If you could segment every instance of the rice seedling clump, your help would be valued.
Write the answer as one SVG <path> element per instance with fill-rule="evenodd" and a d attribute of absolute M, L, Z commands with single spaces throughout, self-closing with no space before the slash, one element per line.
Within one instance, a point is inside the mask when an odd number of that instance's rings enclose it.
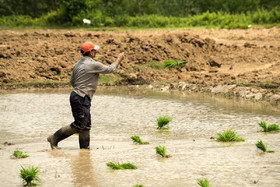
<path fill-rule="evenodd" d="M 116 164 L 112 162 L 109 162 L 105 164 L 112 169 L 117 170 L 132 169 L 136 169 L 138 168 L 134 165 L 130 163 L 124 163 L 122 164 L 118 163 Z"/>
<path fill-rule="evenodd" d="M 145 185 L 141 184 L 135 184 L 137 185 L 133 185 L 133 187 L 143 187 Z"/>
<path fill-rule="evenodd" d="M 264 152 L 270 152 L 270 153 L 275 151 L 272 150 L 267 150 L 267 145 L 266 145 L 261 141 L 263 140 L 260 140 L 256 143 L 256 147 Z"/>
<path fill-rule="evenodd" d="M 166 147 L 164 146 L 158 146 L 154 149 L 156 149 L 156 153 L 161 156 L 165 158 L 171 157 L 171 155 L 166 155 Z"/>
<path fill-rule="evenodd" d="M 206 179 L 199 179 L 197 180 L 197 184 L 201 186 L 202 187 L 209 187 L 210 186 L 209 183 L 208 179 L 204 178 Z"/>
<path fill-rule="evenodd" d="M 279 131 L 280 131 L 280 129 L 278 125 L 274 124 L 266 125 L 268 124 L 264 121 L 261 121 L 259 124 L 259 126 L 263 128 L 263 132 Z"/>
<path fill-rule="evenodd" d="M 166 116 L 161 116 L 157 118 L 158 125 L 158 129 L 164 129 L 162 128 L 168 129 L 168 127 L 166 127 L 172 119 L 170 117 Z"/>
<path fill-rule="evenodd" d="M 131 136 L 131 138 L 135 144 L 149 144 L 149 142 L 143 142 L 139 136 Z"/>
<path fill-rule="evenodd" d="M 216 140 L 216 141 L 221 142 L 236 142 L 245 141 L 245 139 L 244 139 L 237 135 L 237 134 L 234 130 L 230 129 L 228 129 L 222 133 L 217 133 L 218 137 L 219 136 Z"/>
<path fill-rule="evenodd" d="M 40 179 L 38 175 L 39 173 L 39 168 L 37 167 L 32 167 L 34 166 L 27 168 L 25 168 L 21 167 L 20 174 L 20 175 L 23 180 L 25 186 L 36 186 L 39 184 L 34 182 L 40 182 Z"/>
<path fill-rule="evenodd" d="M 23 154 L 23 152 L 19 150 L 15 150 L 12 156 L 12 158 L 26 158 L 30 156 L 26 154 Z"/>

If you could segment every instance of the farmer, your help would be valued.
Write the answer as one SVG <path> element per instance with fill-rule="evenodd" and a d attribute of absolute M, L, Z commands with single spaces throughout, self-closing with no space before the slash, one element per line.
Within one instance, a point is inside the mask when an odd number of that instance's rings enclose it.
<path fill-rule="evenodd" d="M 124 58 L 124 53 L 120 53 L 117 58 L 115 62 L 108 66 L 102 64 L 92 59 L 95 57 L 97 51 L 100 47 L 90 42 L 86 42 L 81 45 L 81 51 L 83 58 L 74 65 L 72 74 L 71 79 L 71 84 L 74 88 L 70 95 L 70 103 L 74 120 L 70 125 L 63 127 L 47 138 L 48 143 L 49 142 L 52 149 L 57 149 L 58 143 L 62 140 L 76 133 L 80 134 L 79 135 L 79 141 L 80 149 L 89 149 L 90 139 L 91 119 L 90 110 L 91 104 L 91 100 L 96 90 L 99 76 L 100 73 L 105 74 L 114 72 L 118 65 Z"/>

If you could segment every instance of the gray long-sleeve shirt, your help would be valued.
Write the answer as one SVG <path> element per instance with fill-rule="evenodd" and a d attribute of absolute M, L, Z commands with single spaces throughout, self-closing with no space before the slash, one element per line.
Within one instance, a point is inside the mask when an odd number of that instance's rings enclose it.
<path fill-rule="evenodd" d="M 102 64 L 92 59 L 91 57 L 85 56 L 79 61 L 75 64 L 73 70 L 70 82 L 73 87 L 75 92 L 83 98 L 86 94 L 91 100 L 96 90 L 98 82 L 99 74 L 105 74 L 114 72 L 118 64 L 115 62 L 108 66 Z"/>

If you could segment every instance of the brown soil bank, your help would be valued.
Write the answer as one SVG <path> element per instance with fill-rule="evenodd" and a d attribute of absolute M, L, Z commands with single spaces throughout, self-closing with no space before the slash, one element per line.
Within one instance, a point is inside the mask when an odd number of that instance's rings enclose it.
<path fill-rule="evenodd" d="M 102 47 L 95 59 L 105 64 L 109 64 L 114 61 L 119 52 L 125 52 L 126 58 L 120 67 L 114 75 L 103 76 L 102 80 L 108 84 L 145 84 L 160 85 L 161 90 L 170 89 L 178 89 L 195 92 L 210 92 L 214 94 L 223 94 L 230 97 L 235 96 L 253 100 L 264 100 L 276 105 L 280 104 L 280 28 L 270 29 L 226 30 L 188 30 L 156 31 L 120 31 L 116 32 L 104 31 L 58 31 L 54 30 L 40 31 L 0 31 L 0 82 L 2 89 L 7 89 L 20 86 L 11 83 L 42 81 L 61 82 L 68 82 L 73 65 L 81 58 L 79 51 L 81 42 L 92 41 Z M 181 69 L 163 69 L 157 66 L 161 62 L 168 59 L 181 60 L 185 62 Z M 159 86 L 148 86 L 154 88 Z"/>

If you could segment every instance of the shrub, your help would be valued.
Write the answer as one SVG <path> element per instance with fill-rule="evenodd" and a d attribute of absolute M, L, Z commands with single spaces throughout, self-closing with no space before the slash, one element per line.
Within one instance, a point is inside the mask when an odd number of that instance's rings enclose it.
<path fill-rule="evenodd" d="M 23 180 L 26 183 L 23 185 L 30 186 L 35 186 L 39 184 L 33 182 L 40 182 L 40 178 L 38 176 L 39 172 L 39 168 L 37 167 L 32 167 L 34 166 L 27 168 L 20 167 L 23 168 L 20 171 L 20 175 Z"/>
<path fill-rule="evenodd" d="M 107 166 L 115 170 L 119 170 L 130 169 L 136 169 L 138 168 L 134 165 L 130 163 L 124 163 L 122 164 L 118 163 L 116 164 L 112 162 L 108 162 L 110 163 L 106 163 Z"/>
<path fill-rule="evenodd" d="M 274 124 L 266 125 L 268 124 L 264 121 L 260 121 L 262 122 L 259 122 L 259 126 L 263 128 L 263 132 L 264 132 L 279 131 L 280 129 L 278 125 Z"/>
<path fill-rule="evenodd" d="M 246 141 L 243 138 L 239 137 L 235 131 L 231 129 L 228 129 L 222 133 L 217 133 L 219 137 L 218 137 L 216 141 L 221 142 L 235 142 Z"/>
<path fill-rule="evenodd" d="M 261 141 L 263 140 L 259 140 L 256 144 L 256 147 L 263 151 L 264 152 L 275 152 L 272 150 L 267 150 L 267 145 L 266 145 Z"/>
<path fill-rule="evenodd" d="M 150 144 L 147 142 L 142 142 L 142 141 L 139 136 L 131 136 L 131 138 L 135 144 Z"/>
<path fill-rule="evenodd" d="M 158 129 L 161 129 L 167 125 L 168 125 L 168 124 L 172 119 L 170 117 L 166 116 L 160 116 L 160 118 L 159 116 L 157 120 L 158 124 Z M 167 126 L 166 128 L 168 128 Z"/>
<path fill-rule="evenodd" d="M 209 187 L 210 186 L 208 180 L 209 179 L 204 178 L 206 179 L 199 179 L 197 180 L 197 184 L 198 184 L 202 187 Z"/>

